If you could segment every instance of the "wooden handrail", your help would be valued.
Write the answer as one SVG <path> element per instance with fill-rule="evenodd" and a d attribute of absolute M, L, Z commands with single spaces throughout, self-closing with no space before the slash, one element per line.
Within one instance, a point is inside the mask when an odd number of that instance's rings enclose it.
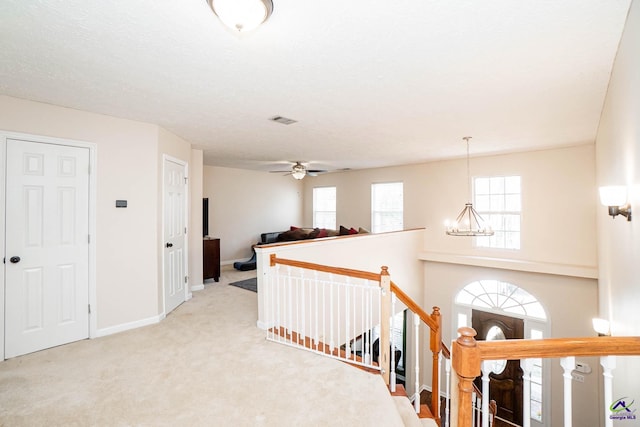
<path fill-rule="evenodd" d="M 433 331 L 437 330 L 438 326 L 429 314 L 428 314 L 416 303 L 401 289 L 393 282 L 391 284 L 391 291 L 395 293 L 398 299 L 413 312 L 417 314 L 424 323 Z"/>
<path fill-rule="evenodd" d="M 278 264 L 313 270 L 352 277 L 375 281 L 379 282 L 381 278 L 381 274 L 358 270 L 338 267 L 334 267 L 312 263 L 287 259 L 277 258 L 275 254 L 270 254 L 270 266 L 272 267 Z"/>
<path fill-rule="evenodd" d="M 580 338 L 555 338 L 535 340 L 531 339 L 491 341 L 478 341 L 477 343 L 481 360 L 493 360 L 506 359 L 515 360 L 531 358 L 557 358 L 569 355 L 582 357 L 612 355 L 640 355 L 640 337 L 584 337 Z"/>
<path fill-rule="evenodd" d="M 446 359 L 451 359 L 451 353 L 449 349 L 444 342 L 441 342 L 441 348 L 443 356 Z"/>
<path fill-rule="evenodd" d="M 640 337 L 590 337 L 570 338 L 528 339 L 489 341 L 475 341 L 476 330 L 464 326 L 458 330 L 460 335 L 453 344 L 452 365 L 458 377 L 458 427 L 471 427 L 471 398 L 472 386 L 474 378 L 480 375 L 482 360 L 498 360 L 502 359 L 515 360 L 537 358 L 560 358 L 570 356 L 586 357 L 615 355 L 620 356 L 627 356 L 640 355 Z"/>

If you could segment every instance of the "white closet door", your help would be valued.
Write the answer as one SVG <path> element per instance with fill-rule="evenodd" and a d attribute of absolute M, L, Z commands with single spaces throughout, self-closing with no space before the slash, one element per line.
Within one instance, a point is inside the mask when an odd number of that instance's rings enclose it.
<path fill-rule="evenodd" d="M 89 334 L 89 280 L 88 276 L 89 250 L 88 236 L 89 200 L 89 149 L 44 143 L 7 139 L 6 218 L 6 261 L 5 358 L 12 357 L 87 338 Z"/>

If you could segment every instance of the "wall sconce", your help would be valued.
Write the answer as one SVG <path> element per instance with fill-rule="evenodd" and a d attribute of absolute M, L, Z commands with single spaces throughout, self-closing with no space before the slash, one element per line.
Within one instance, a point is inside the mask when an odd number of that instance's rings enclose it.
<path fill-rule="evenodd" d="M 598 336 L 610 336 L 610 328 L 609 321 L 605 319 L 599 318 L 593 318 L 592 320 L 593 328 L 598 334 Z"/>
<path fill-rule="evenodd" d="M 630 203 L 627 203 L 627 188 L 624 186 L 605 186 L 599 188 L 600 199 L 602 204 L 608 207 L 609 213 L 613 217 L 621 215 L 627 218 L 627 221 L 631 221 L 632 215 Z"/>

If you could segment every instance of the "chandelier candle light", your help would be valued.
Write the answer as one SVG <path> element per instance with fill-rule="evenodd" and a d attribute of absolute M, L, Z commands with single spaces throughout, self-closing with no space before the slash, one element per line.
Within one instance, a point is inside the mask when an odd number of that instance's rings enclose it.
<path fill-rule="evenodd" d="M 446 234 L 452 236 L 491 236 L 495 234 L 491 227 L 486 225 L 484 220 L 475 210 L 471 201 L 466 203 L 464 208 L 457 217 L 454 223 L 445 222 Z M 467 170 L 468 192 L 469 200 L 472 200 L 471 189 L 469 158 L 469 140 L 472 138 L 468 136 L 462 138 L 466 142 L 467 150 Z"/>

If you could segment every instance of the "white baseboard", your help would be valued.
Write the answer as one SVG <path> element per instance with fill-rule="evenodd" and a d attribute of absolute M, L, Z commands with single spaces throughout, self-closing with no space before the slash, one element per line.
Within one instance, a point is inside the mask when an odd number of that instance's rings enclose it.
<path fill-rule="evenodd" d="M 432 387 L 431 386 L 423 385 L 420 388 L 420 394 L 422 391 L 426 391 L 430 392 L 432 391 Z M 442 390 L 440 392 L 440 397 L 444 398 L 448 398 L 446 391 Z"/>
<path fill-rule="evenodd" d="M 165 314 L 163 312 L 162 314 L 144 319 L 136 321 L 113 326 L 97 330 L 95 334 L 92 338 L 96 338 L 110 335 L 141 327 L 150 325 L 158 323 L 165 318 Z"/>
<path fill-rule="evenodd" d="M 267 330 L 269 327 L 269 325 L 265 322 L 258 320 L 257 323 L 257 327 L 262 330 Z"/>
<path fill-rule="evenodd" d="M 193 292 L 203 290 L 205 288 L 204 284 L 200 284 L 196 285 L 192 285 L 191 287 L 191 291 Z"/>

